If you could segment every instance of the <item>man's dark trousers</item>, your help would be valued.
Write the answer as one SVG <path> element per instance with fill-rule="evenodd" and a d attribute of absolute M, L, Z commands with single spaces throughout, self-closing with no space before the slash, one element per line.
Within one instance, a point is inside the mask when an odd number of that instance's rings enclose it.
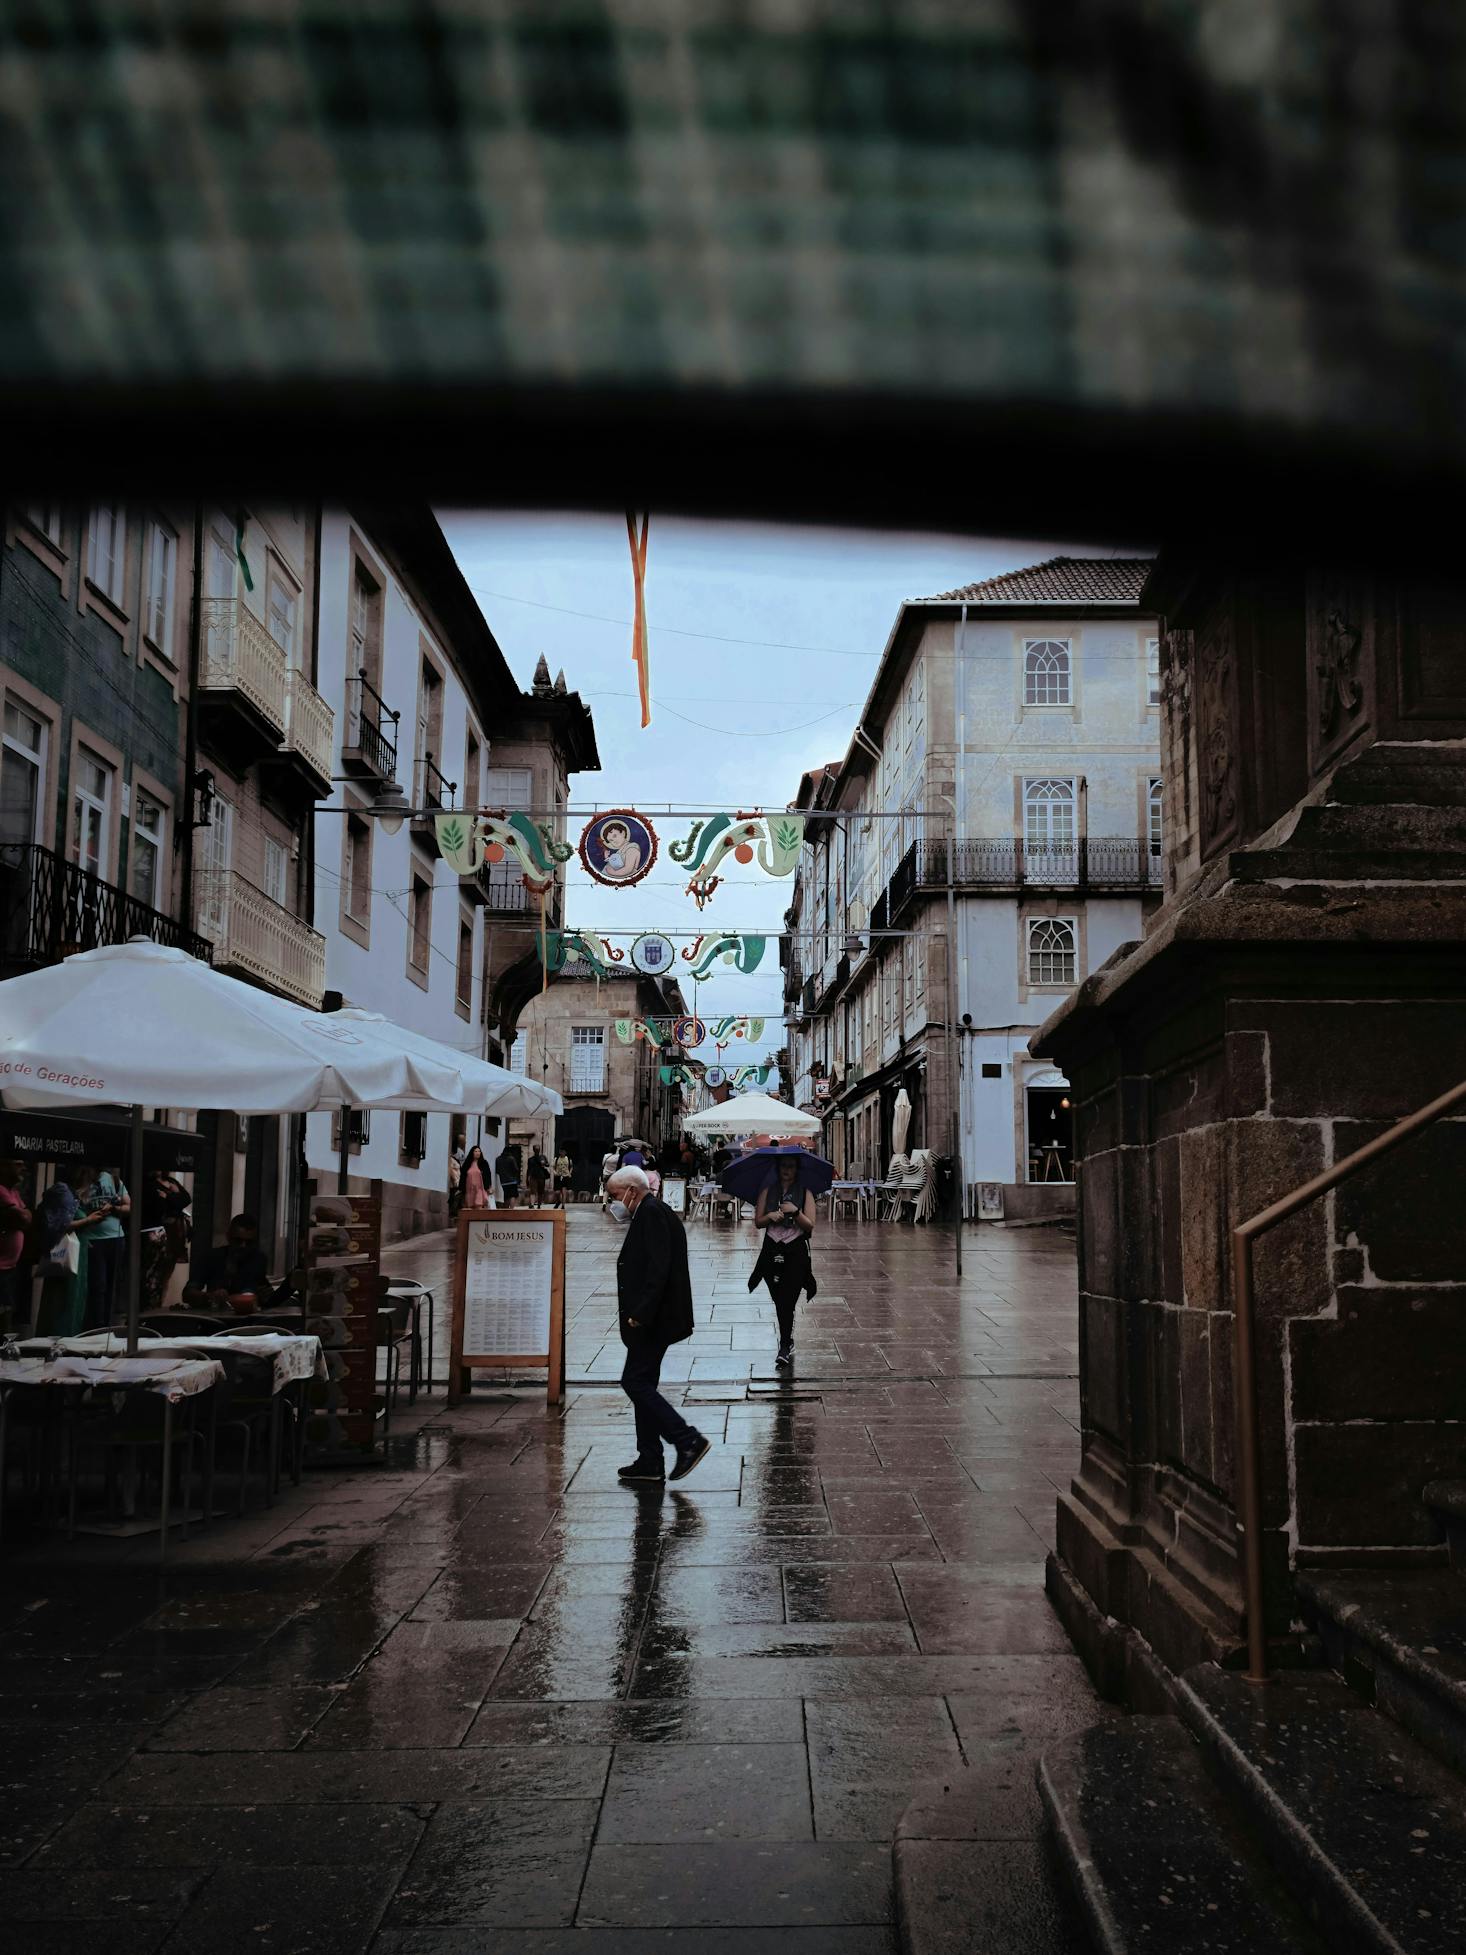
<path fill-rule="evenodd" d="M 663 1440 L 677 1449 L 695 1438 L 695 1431 L 659 1391 L 660 1370 L 668 1346 L 654 1338 L 628 1343 L 621 1381 L 623 1389 L 633 1405 L 639 1459 L 649 1461 L 661 1458 Z"/>

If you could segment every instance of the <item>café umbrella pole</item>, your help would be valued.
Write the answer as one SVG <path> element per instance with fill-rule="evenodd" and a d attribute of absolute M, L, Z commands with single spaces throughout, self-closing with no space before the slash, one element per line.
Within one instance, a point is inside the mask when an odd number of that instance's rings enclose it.
<path fill-rule="evenodd" d="M 142 1214 L 144 1139 L 144 1107 L 139 1103 L 134 1103 L 131 1114 L 130 1154 L 128 1179 L 129 1209 L 127 1241 L 128 1293 L 127 1318 L 127 1355 L 137 1355 L 139 1332 L 142 1258 Z"/>

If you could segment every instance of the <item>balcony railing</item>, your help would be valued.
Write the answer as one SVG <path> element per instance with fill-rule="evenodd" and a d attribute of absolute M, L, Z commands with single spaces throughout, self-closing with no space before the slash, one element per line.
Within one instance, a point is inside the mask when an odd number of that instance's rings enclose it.
<path fill-rule="evenodd" d="M 199 927 L 213 941 L 215 966 L 235 969 L 298 1002 L 319 1009 L 324 991 L 325 937 L 234 871 L 219 875 L 205 875 L 200 888 Z"/>
<path fill-rule="evenodd" d="M 202 646 L 199 685 L 202 695 L 238 694 L 248 701 L 266 723 L 283 737 L 287 720 L 287 664 L 284 654 L 262 622 L 238 599 L 205 598 L 202 605 Z"/>
<path fill-rule="evenodd" d="M 474 877 L 463 880 L 473 882 L 486 910 L 504 914 L 519 914 L 532 910 L 538 915 L 538 898 L 532 898 L 524 884 L 521 872 L 494 865 L 484 864 Z"/>
<path fill-rule="evenodd" d="M 38 845 L 0 845 L 0 913 L 3 917 L 5 962 L 12 968 L 53 964 L 72 953 L 124 942 L 137 934 L 209 961 L 209 942 L 119 888 Z"/>
<path fill-rule="evenodd" d="M 437 764 L 432 752 L 427 752 L 415 762 L 414 801 L 417 807 L 445 813 L 456 807 L 457 782 L 449 782 Z"/>
<path fill-rule="evenodd" d="M 333 767 L 334 712 L 302 671 L 292 668 L 287 675 L 284 746 L 286 751 L 298 756 L 324 784 L 329 785 Z"/>
<path fill-rule="evenodd" d="M 395 781 L 398 755 L 397 734 L 400 713 L 390 709 L 372 684 L 366 671 L 362 670 L 356 678 L 348 679 L 346 688 L 348 721 L 342 752 L 343 762 L 353 762 L 379 781 Z"/>
<path fill-rule="evenodd" d="M 1163 862 L 1157 846 L 1136 837 L 1088 837 L 1067 841 L 1035 843 L 1011 837 L 959 839 L 954 845 L 952 867 L 954 888 L 1002 890 L 1032 888 L 1110 891 L 1159 891 L 1163 885 Z M 889 913 L 894 919 L 919 888 L 946 888 L 948 873 L 948 844 L 937 840 L 912 843 L 896 869 L 889 884 Z"/>

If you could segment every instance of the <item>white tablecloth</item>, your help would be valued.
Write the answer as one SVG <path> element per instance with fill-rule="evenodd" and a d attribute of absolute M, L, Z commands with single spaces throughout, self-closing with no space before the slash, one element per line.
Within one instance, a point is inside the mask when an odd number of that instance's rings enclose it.
<path fill-rule="evenodd" d="M 0 1385 L 43 1385 L 90 1386 L 105 1389 L 143 1389 L 161 1395 L 174 1402 L 208 1389 L 224 1377 L 224 1367 L 217 1360 L 171 1355 L 127 1357 L 64 1354 L 54 1360 L 36 1357 L 0 1361 Z"/>
<path fill-rule="evenodd" d="M 206 1359 L 219 1349 L 273 1361 L 272 1391 L 279 1392 L 288 1384 L 314 1376 L 325 1378 L 326 1369 L 319 1339 L 313 1335 L 272 1332 L 145 1338 L 140 1341 L 137 1362 L 165 1356 L 192 1356 Z M 64 1353 L 76 1355 L 107 1355 L 115 1358 L 126 1343 L 117 1333 L 96 1332 L 62 1341 Z M 34 1352 L 38 1341 L 32 1340 L 23 1348 Z"/>

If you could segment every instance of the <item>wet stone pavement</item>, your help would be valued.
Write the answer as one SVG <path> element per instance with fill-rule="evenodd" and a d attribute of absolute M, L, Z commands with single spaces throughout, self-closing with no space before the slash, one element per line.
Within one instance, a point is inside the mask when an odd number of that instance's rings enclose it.
<path fill-rule="evenodd" d="M 451 1415 L 441 1394 L 400 1413 L 383 1467 L 307 1473 L 303 1486 L 189 1540 L 160 1581 L 155 1538 L 7 1544 L 0 1588 L 0 1901 L 16 1945 L 30 1951 L 261 1950 L 623 1955 L 667 1946 L 713 1955 L 885 1955 L 893 1946 L 890 1841 L 915 1788 L 976 1769 L 989 1775 L 993 1850 L 1030 1854 L 1038 1823 L 1031 1764 L 1038 1744 L 1091 1718 L 1095 1702 L 1041 1589 L 1055 1496 L 1078 1462 L 1073 1242 L 1055 1230 L 971 1232 L 959 1291 L 949 1233 L 846 1222 L 816 1239 L 820 1297 L 800 1313 L 793 1384 L 774 1373 L 772 1307 L 745 1289 L 755 1245 L 750 1226 L 690 1224 L 699 1329 L 669 1360 L 672 1391 L 714 1447 L 678 1487 L 629 1491 L 614 1476 L 635 1451 L 614 1325 L 615 1226 L 588 1208 L 572 1211 L 567 1262 L 571 1385 L 564 1408 L 490 1380 Z M 432 1236 L 389 1252 L 396 1269 L 445 1283 L 449 1238 Z"/>

